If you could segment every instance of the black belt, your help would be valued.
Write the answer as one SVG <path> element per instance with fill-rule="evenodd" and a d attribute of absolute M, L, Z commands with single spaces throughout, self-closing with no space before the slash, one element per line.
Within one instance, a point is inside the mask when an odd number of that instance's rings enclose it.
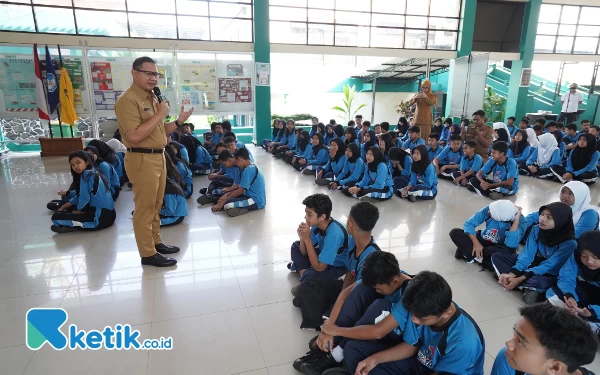
<path fill-rule="evenodd" d="M 163 154 L 164 150 L 165 149 L 160 149 L 140 148 L 127 148 L 127 151 L 130 152 L 138 153 L 157 154 Z"/>

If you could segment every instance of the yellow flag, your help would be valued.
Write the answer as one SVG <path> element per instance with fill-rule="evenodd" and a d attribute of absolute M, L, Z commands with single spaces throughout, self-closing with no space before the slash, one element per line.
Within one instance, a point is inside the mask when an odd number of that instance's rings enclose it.
<path fill-rule="evenodd" d="M 63 67 L 61 71 L 59 87 L 60 88 L 59 97 L 61 108 L 61 120 L 63 123 L 67 123 L 73 126 L 78 119 L 78 117 L 75 111 L 73 91 L 73 87 L 69 76 L 66 69 Z"/>

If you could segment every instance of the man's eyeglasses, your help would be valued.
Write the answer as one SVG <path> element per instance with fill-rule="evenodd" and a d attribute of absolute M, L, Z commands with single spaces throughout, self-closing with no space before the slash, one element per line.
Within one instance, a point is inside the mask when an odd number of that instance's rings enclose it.
<path fill-rule="evenodd" d="M 148 77 L 159 77 L 161 73 L 148 71 L 137 69 L 133 69 L 139 72 L 143 73 Z"/>

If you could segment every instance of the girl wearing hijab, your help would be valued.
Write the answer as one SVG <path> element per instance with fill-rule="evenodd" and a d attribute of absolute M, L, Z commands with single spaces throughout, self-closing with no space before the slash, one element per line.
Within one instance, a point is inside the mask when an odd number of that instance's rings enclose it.
<path fill-rule="evenodd" d="M 548 133 L 538 136 L 539 146 L 533 149 L 532 153 L 526 163 L 529 176 L 545 179 L 553 178 L 554 176 L 551 170 L 551 167 L 560 165 L 561 163 L 560 151 L 557 145 L 557 141 L 553 134 Z M 530 135 L 528 131 L 528 138 Z"/>
<path fill-rule="evenodd" d="M 322 168 L 318 166 L 315 183 L 319 186 L 328 186 L 332 180 L 342 172 L 346 160 L 345 153 L 345 148 L 340 138 L 333 138 L 330 144 L 329 153 L 330 158 L 326 165 Z"/>
<path fill-rule="evenodd" d="M 269 141 L 269 139 L 264 139 L 262 142 L 262 148 L 266 151 L 268 151 L 269 147 L 274 143 L 276 143 L 280 141 L 282 134 L 283 127 L 281 124 L 279 119 L 275 119 L 273 123 L 272 137 Z"/>
<path fill-rule="evenodd" d="M 394 145 L 392 135 L 388 133 L 384 133 L 386 134 L 382 134 L 379 138 L 378 144 L 380 149 L 384 155 L 385 161 L 389 168 L 391 174 L 391 165 L 389 161 L 389 151 Z"/>
<path fill-rule="evenodd" d="M 570 181 L 581 181 L 587 184 L 592 184 L 596 182 L 598 175 L 597 165 L 600 158 L 600 152 L 597 151 L 597 142 L 595 137 L 589 133 L 584 133 L 579 136 L 577 145 L 571 152 L 567 160 L 566 168 L 561 165 L 551 166 L 551 171 L 558 180 L 563 183 Z"/>
<path fill-rule="evenodd" d="M 411 172 L 411 168 L 413 161 L 410 155 L 399 147 L 393 147 L 389 150 L 388 157 L 391 170 L 390 170 L 395 190 L 407 186 L 410 180 Z"/>
<path fill-rule="evenodd" d="M 327 148 L 324 144 L 324 140 L 321 134 L 318 133 L 313 135 L 311 139 L 312 146 L 311 149 L 311 153 L 305 152 L 305 157 L 297 162 L 300 166 L 300 168 L 295 168 L 300 171 L 306 175 L 315 175 L 316 167 L 322 167 L 328 162 L 329 158 L 329 152 Z"/>
<path fill-rule="evenodd" d="M 454 130 L 453 127 L 452 118 L 449 117 L 444 120 L 444 123 L 443 128 L 440 134 L 440 145 L 444 147 L 448 144 L 449 140 L 450 137 Z M 458 134 L 460 134 L 460 128 L 458 128 Z"/>
<path fill-rule="evenodd" d="M 92 139 L 88 145 L 91 146 L 96 147 L 99 152 L 101 159 L 111 164 L 117 173 L 121 186 L 127 181 L 127 180 L 124 174 L 124 170 L 123 165 L 120 159 L 115 151 L 103 141 L 96 139 Z"/>
<path fill-rule="evenodd" d="M 361 159 L 366 160 L 366 154 L 369 149 L 374 146 L 378 148 L 378 144 L 375 132 L 373 130 L 369 130 L 368 132 L 364 134 L 363 139 L 363 143 L 361 146 Z"/>
<path fill-rule="evenodd" d="M 512 254 L 516 252 L 520 240 L 526 229 L 526 221 L 522 213 L 522 209 L 508 200 L 499 200 L 493 202 L 476 213 L 465 222 L 462 229 L 457 228 L 450 231 L 450 237 L 457 247 L 455 255 L 455 259 L 463 259 L 470 263 L 476 261 L 483 264 L 487 269 L 494 270 L 491 266 L 491 257 L 493 253 L 502 252 Z M 485 228 L 481 230 L 475 229 L 484 223 Z"/>
<path fill-rule="evenodd" d="M 505 123 L 501 122 L 497 122 L 493 124 L 493 128 L 495 131 L 499 129 L 503 129 L 505 130 L 507 134 L 508 140 L 503 140 L 507 143 L 510 143 L 510 138 L 511 140 L 510 133 L 510 132 L 507 125 Z"/>
<path fill-rule="evenodd" d="M 344 136 L 344 129 L 343 125 L 339 124 L 337 124 L 333 126 L 333 130 L 337 138 L 343 138 Z"/>
<path fill-rule="evenodd" d="M 296 128 L 295 133 L 295 144 L 293 148 L 289 148 L 285 152 L 283 157 L 286 163 L 291 164 L 294 156 L 301 152 L 300 145 L 301 137 L 304 130 L 301 128 Z M 306 145 L 307 144 L 304 144 L 302 152 Z M 308 137 L 308 132 L 306 132 L 306 133 Z"/>
<path fill-rule="evenodd" d="M 559 272 L 577 247 L 577 243 L 574 232 L 573 215 L 571 208 L 566 204 L 561 202 L 556 202 L 539 208 L 539 223 L 532 227 L 523 250 L 518 254 L 503 253 L 499 252 L 492 255 L 492 263 L 499 280 L 499 284 L 508 290 L 518 289 L 524 291 L 523 300 L 526 304 L 533 304 L 541 301 L 545 294 L 546 290 L 556 285 Z"/>
<path fill-rule="evenodd" d="M 566 158 L 566 146 L 563 140 L 563 135 L 561 131 L 559 130 L 555 130 L 551 132 L 555 137 L 557 141 L 557 145 L 560 151 L 561 159 L 563 162 Z"/>
<path fill-rule="evenodd" d="M 442 131 L 443 131 L 444 127 L 441 116 L 440 118 L 437 118 L 431 128 L 431 132 L 430 134 L 436 133 L 439 135 L 441 135 Z"/>
<path fill-rule="evenodd" d="M 333 129 L 333 125 L 329 124 L 326 126 L 326 130 L 324 136 L 324 144 L 328 147 L 330 143 L 332 139 L 333 139 L 336 137 L 334 132 Z"/>
<path fill-rule="evenodd" d="M 297 140 L 296 137 L 296 129 L 294 120 L 288 119 L 287 122 L 283 137 L 281 141 L 278 146 L 274 147 L 272 153 L 277 159 L 282 158 L 285 152 L 293 149 L 296 145 Z"/>
<path fill-rule="evenodd" d="M 559 273 L 557 285 L 549 289 L 546 293 L 546 297 L 552 305 L 565 308 L 572 313 L 587 321 L 593 327 L 597 329 L 600 324 L 600 231 L 590 231 L 583 234 L 579 239 L 576 252 L 570 257 Z"/>
<path fill-rule="evenodd" d="M 403 198 L 407 198 L 409 201 L 414 202 L 418 199 L 423 200 L 429 200 L 434 199 L 437 194 L 437 186 L 438 180 L 435 167 L 428 158 L 428 152 L 426 146 L 422 145 L 417 145 L 412 152 L 412 158 L 413 162 L 411 168 L 411 176 L 407 186 L 401 186 L 405 183 L 403 181 L 395 192 Z"/>
<path fill-rule="evenodd" d="M 399 118 L 398 123 L 396 129 L 397 134 L 398 132 L 398 138 L 404 141 L 408 136 L 409 122 L 408 124 L 407 118 L 403 116 Z"/>
<path fill-rule="evenodd" d="M 526 168 L 526 162 L 529 157 L 531 153 L 531 147 L 528 141 L 528 136 L 526 131 L 522 130 L 516 130 L 512 143 L 510 143 L 509 150 L 507 156 L 514 159 L 519 169 Z"/>
<path fill-rule="evenodd" d="M 489 147 L 488 156 L 491 156 L 492 149 L 494 144 L 498 142 L 503 142 L 507 144 L 508 146 L 510 143 L 510 138 L 507 130 L 503 128 L 499 128 L 494 130 L 495 135 L 495 139 Z"/>
<path fill-rule="evenodd" d="M 273 140 L 267 144 L 267 148 L 266 150 L 271 153 L 275 149 L 276 149 L 278 145 L 284 141 L 285 134 L 286 128 L 286 123 L 282 120 L 277 118 L 276 122 L 277 134 Z"/>
<path fill-rule="evenodd" d="M 360 144 L 358 140 L 356 132 L 351 128 L 347 128 L 344 132 L 344 145 L 347 146 L 351 143 L 355 143 L 356 145 L 360 147 Z"/>
<path fill-rule="evenodd" d="M 328 186 L 332 190 L 345 189 L 354 186 L 361 178 L 364 172 L 365 164 L 360 157 L 359 147 L 354 143 L 349 143 L 345 149 L 345 157 L 346 159 L 341 173 L 335 177 L 333 182 Z"/>
<path fill-rule="evenodd" d="M 294 168 L 298 170 L 302 170 L 303 164 L 299 164 L 302 159 L 306 159 L 310 155 L 312 155 L 312 138 L 310 136 L 308 131 L 302 131 L 301 135 L 298 141 L 299 147 L 295 155 L 291 159 L 291 163 Z"/>
<path fill-rule="evenodd" d="M 383 201 L 389 199 L 393 194 L 393 189 L 392 180 L 382 152 L 378 147 L 372 146 L 366 153 L 366 165 L 364 171 L 362 180 L 358 181 L 355 186 L 343 190 L 343 193 L 348 196 L 352 196 L 357 198 L 361 201 L 365 201 L 373 203 L 377 201 Z"/>
<path fill-rule="evenodd" d="M 192 172 L 196 175 L 205 175 L 211 173 L 212 162 L 212 158 L 210 154 L 202 145 L 202 144 L 195 136 L 186 135 L 181 138 L 181 144 L 183 144 L 187 150 L 189 156 L 190 162 L 189 167 Z M 270 147 L 269 151 L 272 149 Z"/>
<path fill-rule="evenodd" d="M 84 150 L 92 156 L 92 160 L 95 168 L 105 177 L 108 182 L 110 186 L 110 190 L 113 200 L 116 201 L 119 195 L 121 188 L 119 178 L 113 166 L 107 162 L 102 159 L 99 152 L 97 148 L 93 146 L 87 146 Z"/>

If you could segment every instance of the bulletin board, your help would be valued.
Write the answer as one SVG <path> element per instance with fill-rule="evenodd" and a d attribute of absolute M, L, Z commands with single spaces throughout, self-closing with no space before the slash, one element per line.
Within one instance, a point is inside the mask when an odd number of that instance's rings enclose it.
<path fill-rule="evenodd" d="M 24 55 L 0 55 L 0 112 L 19 113 L 37 113 L 37 109 L 35 87 L 36 78 L 35 74 L 33 57 Z"/>
<path fill-rule="evenodd" d="M 180 74 L 179 79 L 179 86 L 181 87 L 180 96 L 181 103 L 185 108 L 194 107 L 196 111 L 216 111 L 217 107 L 216 98 L 216 66 L 214 61 L 193 60 L 187 64 L 180 64 L 179 67 Z"/>
<path fill-rule="evenodd" d="M 252 103 L 252 87 L 250 78 L 219 78 L 219 103 Z"/>

